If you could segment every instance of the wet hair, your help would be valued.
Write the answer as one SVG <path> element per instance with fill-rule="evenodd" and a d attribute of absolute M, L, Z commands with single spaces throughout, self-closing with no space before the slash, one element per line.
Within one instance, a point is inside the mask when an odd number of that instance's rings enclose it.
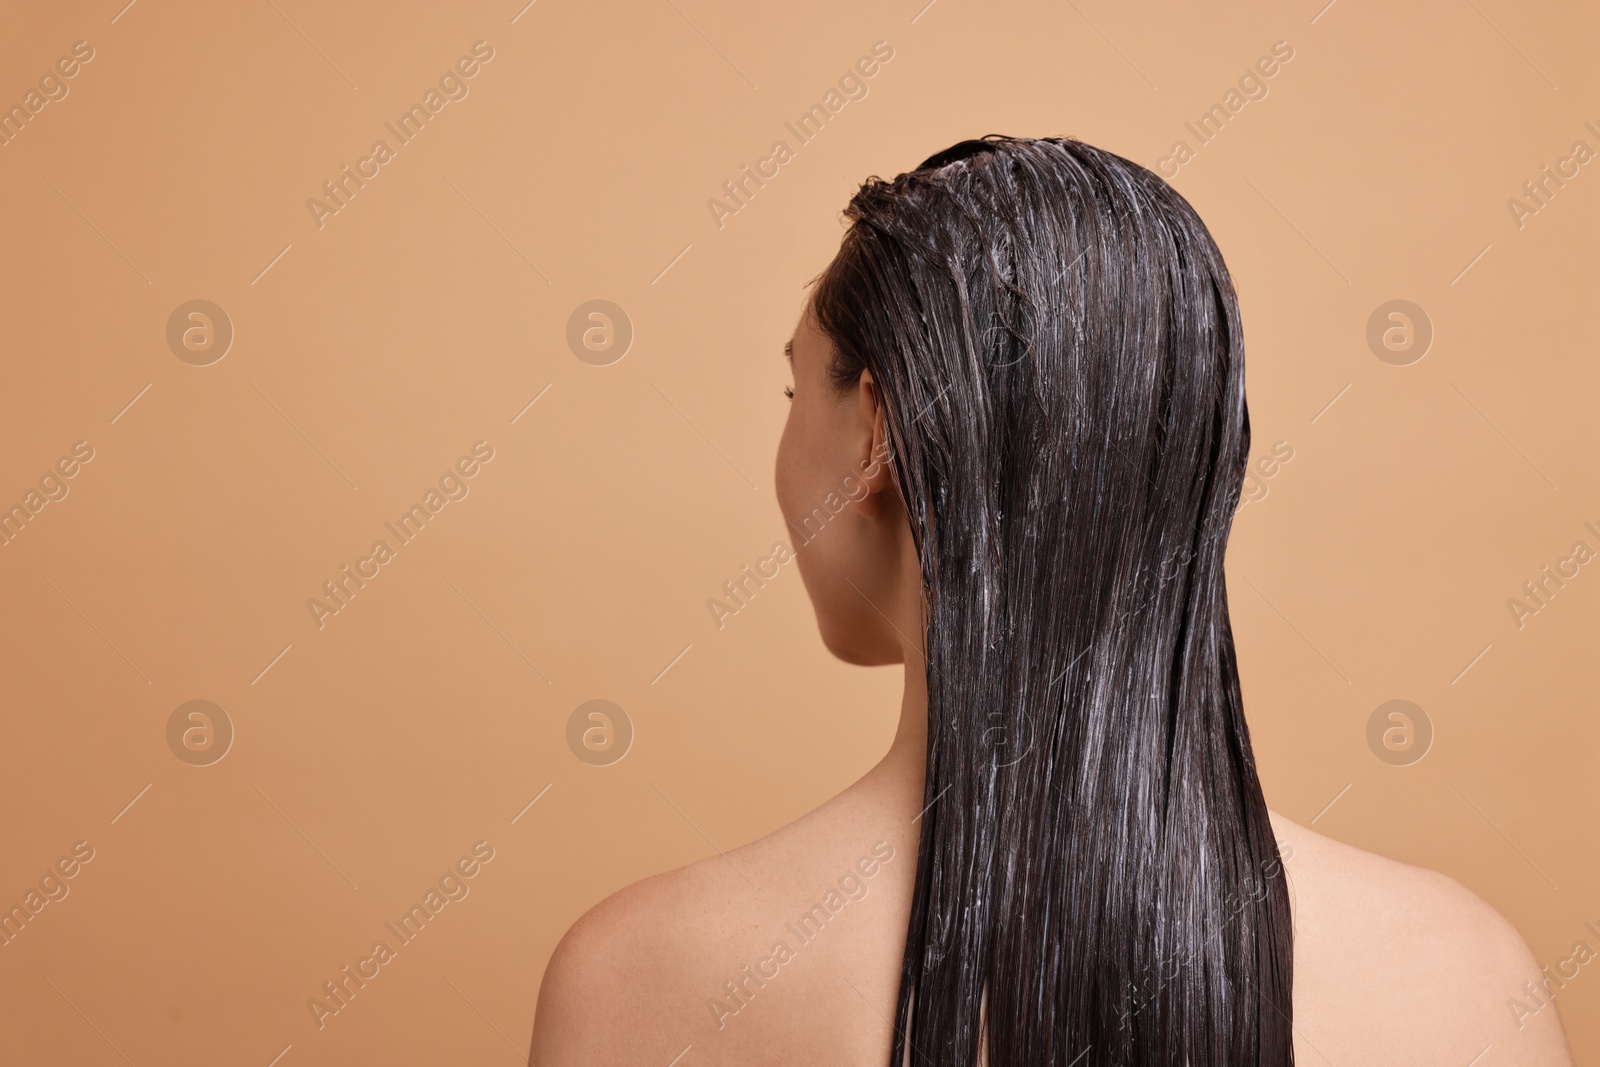
<path fill-rule="evenodd" d="M 1287 886 L 1247 736 L 1222 564 L 1250 447 L 1239 306 L 1219 249 L 1188 202 L 1150 170 L 1074 139 L 989 137 L 958 144 L 893 180 L 868 179 L 849 202 L 844 243 L 812 292 L 817 322 L 835 349 L 829 377 L 843 391 L 869 369 L 884 406 L 892 468 L 920 558 L 928 706 L 925 812 L 896 1013 L 892 1063 L 970 1064 L 1009 1065 L 1290 1065 L 1292 952 Z"/>

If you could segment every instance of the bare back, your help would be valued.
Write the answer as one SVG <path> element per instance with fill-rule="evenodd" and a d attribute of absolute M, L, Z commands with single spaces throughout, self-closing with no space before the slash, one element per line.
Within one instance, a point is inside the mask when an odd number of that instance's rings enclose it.
<path fill-rule="evenodd" d="M 874 773 L 815 812 L 750 845 L 629 887 L 596 907 L 575 924 L 552 958 L 541 990 L 531 1062 L 541 1067 L 575 1064 L 886 1064 L 914 877 L 920 800 L 889 774 Z M 1489 905 L 1445 876 L 1384 859 L 1325 838 L 1274 814 L 1272 822 L 1286 863 L 1294 921 L 1294 1047 L 1299 1065 L 1569 1065 L 1572 1061 L 1553 1006 L 1516 1020 L 1507 1004 L 1540 969 L 1517 931 Z"/>

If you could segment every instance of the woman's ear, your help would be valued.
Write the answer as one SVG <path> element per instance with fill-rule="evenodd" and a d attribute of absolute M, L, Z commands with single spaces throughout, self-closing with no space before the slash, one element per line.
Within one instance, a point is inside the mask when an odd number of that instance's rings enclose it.
<path fill-rule="evenodd" d="M 897 492 L 892 479 L 889 463 L 889 445 L 885 409 L 882 396 L 869 370 L 863 370 L 857 386 L 857 403 L 862 433 L 858 436 L 865 446 L 856 457 L 858 475 L 864 486 L 864 494 L 857 505 L 868 515 L 880 515 L 889 499 L 884 494 Z"/>

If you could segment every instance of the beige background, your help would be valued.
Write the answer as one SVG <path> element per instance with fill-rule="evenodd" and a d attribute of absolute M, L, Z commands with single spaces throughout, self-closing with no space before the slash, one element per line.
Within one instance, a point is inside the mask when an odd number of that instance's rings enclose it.
<path fill-rule="evenodd" d="M 770 488 L 787 375 L 780 354 L 807 281 L 837 247 L 838 213 L 861 178 L 898 173 L 957 139 L 989 132 L 1076 136 L 1153 167 L 1277 40 L 1295 55 L 1173 179 L 1217 236 L 1243 297 L 1256 454 L 1294 450 L 1237 520 L 1229 561 L 1234 619 L 1255 743 L 1272 806 L 1334 837 L 1454 876 L 1503 910 L 1551 965 L 1600 924 L 1595 705 L 1600 564 L 1589 564 L 1519 630 L 1506 601 L 1581 540 L 1600 551 L 1595 435 L 1594 255 L 1600 164 L 1588 164 L 1519 228 L 1506 202 L 1583 140 L 1600 151 L 1592 8 L 1485 0 L 1395 8 L 1351 1 L 1132 13 L 1114 4 L 836 3 L 765 9 L 725 2 L 372 4 L 104 2 L 14 10 L 0 39 L 0 104 L 18 100 L 78 40 L 95 56 L 0 154 L 0 504 L 17 503 L 77 440 L 96 455 L 0 554 L 4 742 L 0 744 L 0 903 L 12 904 L 81 839 L 96 855 L 0 954 L 0 1061 L 156 1064 L 518 1063 L 547 954 L 575 916 L 622 884 L 757 837 L 818 804 L 864 771 L 889 743 L 898 675 L 830 661 L 792 567 L 718 631 L 705 602 L 784 534 Z M 470 887 L 319 1032 L 306 1004 L 480 839 L 496 850 Z M 305 604 L 479 439 L 495 458 L 320 631 Z M 495 58 L 321 230 L 305 204 L 480 39 Z M 596 697 L 624 707 L 637 735 L 620 763 L 586 766 L 564 740 L 572 709 Z M 225 359 L 196 368 L 167 349 L 168 315 L 196 297 L 225 308 L 237 334 Z M 1421 305 L 1436 331 L 1427 356 L 1406 367 L 1379 361 L 1364 338 L 1374 308 L 1399 297 Z M 623 306 L 636 334 L 620 363 L 592 367 L 566 347 L 568 315 L 594 297 Z M 216 701 L 237 731 L 221 762 L 190 767 L 167 748 L 167 718 L 188 699 Z M 1391 698 L 1419 704 L 1436 733 L 1425 759 L 1392 767 L 1367 747 L 1367 718 Z M 880 39 L 895 55 L 809 145 L 784 130 Z M 1600 964 L 1589 964 L 1557 999 L 1581 1062 L 1600 1063 Z M 719 231 L 706 201 L 781 138 L 796 157 Z"/>

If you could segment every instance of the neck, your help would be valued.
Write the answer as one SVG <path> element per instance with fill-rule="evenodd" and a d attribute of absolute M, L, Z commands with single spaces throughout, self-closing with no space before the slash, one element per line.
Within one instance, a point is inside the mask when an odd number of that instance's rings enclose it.
<path fill-rule="evenodd" d="M 924 807 L 924 786 L 926 767 L 928 700 L 925 663 L 919 649 L 906 647 L 904 662 L 904 686 L 898 728 L 888 751 L 867 777 L 894 793 L 898 803 L 908 806 L 913 815 Z"/>

